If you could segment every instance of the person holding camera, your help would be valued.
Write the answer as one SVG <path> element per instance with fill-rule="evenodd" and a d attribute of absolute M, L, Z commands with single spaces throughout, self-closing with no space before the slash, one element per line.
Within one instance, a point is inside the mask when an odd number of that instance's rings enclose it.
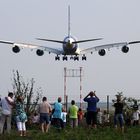
<path fill-rule="evenodd" d="M 99 102 L 99 98 L 96 96 L 95 91 L 93 92 L 94 91 L 90 91 L 88 95 L 84 98 L 84 101 L 88 103 L 87 111 L 86 120 L 88 126 L 91 127 L 96 128 L 97 126 L 97 103 Z"/>

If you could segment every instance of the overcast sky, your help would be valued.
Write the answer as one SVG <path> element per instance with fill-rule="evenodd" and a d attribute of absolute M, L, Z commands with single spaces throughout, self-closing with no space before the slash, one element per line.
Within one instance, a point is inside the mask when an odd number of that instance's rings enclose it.
<path fill-rule="evenodd" d="M 84 48 L 105 44 L 126 41 L 140 40 L 140 20 L 139 16 L 140 10 L 140 0 L 89 0 L 47 0 L 26 0 L 22 1 L 16 0 L 0 0 L 0 39 L 7 40 L 50 46 L 48 47 L 61 47 L 61 44 L 39 41 L 35 39 L 36 37 L 63 40 L 67 34 L 68 16 L 68 5 L 71 5 L 71 32 L 78 40 L 96 38 L 104 38 L 103 40 L 99 41 L 80 44 L 79 47 Z M 60 61 L 54 61 L 55 54 L 48 54 L 46 51 L 44 56 L 40 57 L 36 56 L 36 50 L 32 51 L 29 49 L 23 49 L 19 54 L 13 54 L 11 46 L 4 44 L 0 44 L 0 95 L 3 96 L 7 95 L 7 92 L 12 90 L 12 84 L 13 70 L 19 70 L 20 74 L 24 77 L 25 81 L 29 79 L 34 78 L 36 82 L 35 84 L 35 88 L 42 87 L 44 95 L 48 98 L 49 101 L 55 101 L 59 95 L 63 97 L 64 93 L 64 67 L 71 69 L 77 69 L 82 66 L 84 75 L 82 78 L 82 96 L 84 97 L 89 91 L 94 90 L 101 101 L 106 101 L 106 95 L 110 95 L 111 100 L 117 92 L 123 92 L 125 96 L 130 97 L 139 98 L 140 88 L 140 44 L 132 45 L 131 44 L 129 53 L 123 54 L 120 49 L 113 48 L 103 57 L 99 56 L 97 51 L 92 54 L 87 54 L 87 61 L 81 61 L 77 62 L 71 61 L 66 62 Z M 79 101 L 79 78 L 67 78 L 67 92 L 70 101 L 72 99 Z"/>

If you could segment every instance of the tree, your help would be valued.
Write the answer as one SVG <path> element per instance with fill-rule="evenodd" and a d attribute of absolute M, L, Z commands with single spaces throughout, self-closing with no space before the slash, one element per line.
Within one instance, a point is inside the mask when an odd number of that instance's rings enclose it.
<path fill-rule="evenodd" d="M 124 111 L 127 112 L 131 112 L 132 111 L 132 107 L 135 101 L 137 101 L 138 105 L 140 102 L 140 100 L 138 99 L 137 99 L 130 97 L 125 97 L 123 94 L 123 92 L 117 92 L 116 96 L 115 94 L 116 98 L 119 97 L 120 97 L 122 102 L 123 102 L 124 106 Z M 116 101 L 116 99 L 113 99 L 112 102 L 115 103 Z"/>
<path fill-rule="evenodd" d="M 27 115 L 29 115 L 33 112 L 35 111 L 39 101 L 42 96 L 42 90 L 43 89 L 39 88 L 36 90 L 34 90 L 34 87 L 35 81 L 32 77 L 30 81 L 25 82 L 23 78 L 19 73 L 17 69 L 16 71 L 13 71 L 13 80 L 12 87 L 13 85 L 13 90 L 15 97 L 19 96 L 20 94 L 24 99 L 25 109 L 27 113 Z"/>

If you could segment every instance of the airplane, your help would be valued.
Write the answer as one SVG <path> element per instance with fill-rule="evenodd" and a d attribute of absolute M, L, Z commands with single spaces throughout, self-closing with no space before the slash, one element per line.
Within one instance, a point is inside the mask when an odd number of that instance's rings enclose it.
<path fill-rule="evenodd" d="M 127 53 L 129 50 L 128 44 L 129 45 L 137 43 L 140 43 L 140 41 L 124 42 L 108 44 L 96 46 L 84 49 L 80 49 L 78 45 L 80 43 L 86 42 L 93 41 L 101 40 L 103 38 L 98 38 L 83 40 L 76 40 L 72 35 L 71 37 L 70 26 L 70 6 L 68 6 L 68 34 L 64 39 L 63 41 L 50 39 L 38 38 L 36 38 L 37 40 L 53 42 L 57 43 L 61 43 L 62 44 L 62 48 L 53 48 L 45 46 L 31 44 L 25 43 L 19 43 L 11 41 L 0 40 L 0 43 L 4 43 L 7 44 L 12 45 L 12 51 L 15 53 L 19 53 L 22 48 L 27 48 L 36 49 L 36 53 L 38 56 L 42 56 L 44 53 L 44 51 L 46 51 L 50 53 L 48 54 L 52 53 L 56 54 L 55 59 L 56 60 L 60 60 L 60 55 L 63 55 L 62 59 L 63 61 L 67 61 L 68 59 L 68 54 L 70 57 L 70 59 L 77 60 L 78 62 L 79 58 L 79 55 L 82 55 L 82 60 L 86 60 L 87 59 L 86 56 L 87 53 L 91 53 L 91 55 L 94 51 L 98 51 L 98 53 L 100 56 L 104 56 L 106 54 L 106 50 L 108 50 L 111 48 L 115 48 L 113 47 L 119 48 L 117 47 L 122 47 L 121 49 L 123 53 Z"/>

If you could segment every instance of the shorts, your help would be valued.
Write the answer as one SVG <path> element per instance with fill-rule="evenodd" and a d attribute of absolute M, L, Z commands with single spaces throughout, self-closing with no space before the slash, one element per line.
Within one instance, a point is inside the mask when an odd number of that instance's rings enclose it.
<path fill-rule="evenodd" d="M 59 129 L 64 128 L 62 119 L 58 118 L 52 118 L 51 122 L 51 126 L 52 125 L 57 128 Z"/>
<path fill-rule="evenodd" d="M 49 119 L 50 121 L 49 117 L 49 114 L 47 113 L 40 113 L 40 123 L 44 123 L 49 124 Z"/>
<path fill-rule="evenodd" d="M 97 112 L 91 111 L 87 111 L 86 117 L 86 121 L 88 125 L 92 125 L 97 124 Z"/>
<path fill-rule="evenodd" d="M 114 123 L 115 127 L 119 122 L 119 124 L 121 128 L 124 124 L 124 119 L 123 114 L 115 114 L 114 117 Z"/>

